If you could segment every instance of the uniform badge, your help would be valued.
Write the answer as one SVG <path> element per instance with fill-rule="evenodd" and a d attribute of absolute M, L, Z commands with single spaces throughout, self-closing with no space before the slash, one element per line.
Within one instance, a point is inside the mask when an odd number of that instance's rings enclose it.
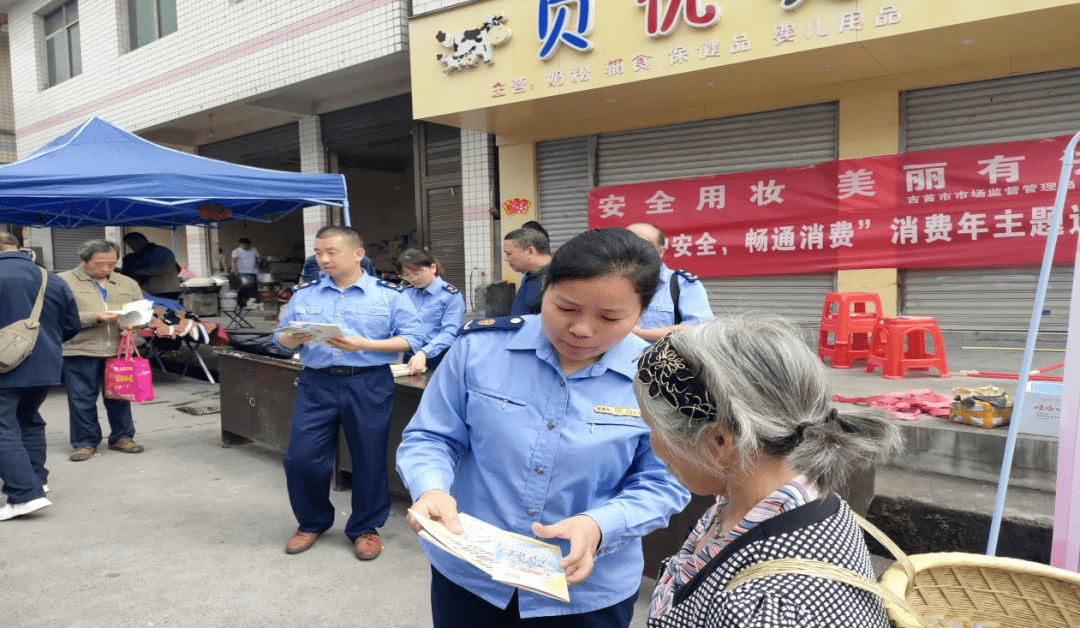
<path fill-rule="evenodd" d="M 525 321 L 519 317 L 508 318 L 505 317 L 501 318 L 491 318 L 475 319 L 466 323 L 461 333 L 475 332 L 475 331 L 499 329 L 502 330 L 515 330 L 520 328 Z"/>
<path fill-rule="evenodd" d="M 641 417 L 641 410 L 633 408 L 627 408 L 619 406 L 594 405 L 594 412 L 601 414 L 607 414 L 617 416 L 624 416 Z"/>

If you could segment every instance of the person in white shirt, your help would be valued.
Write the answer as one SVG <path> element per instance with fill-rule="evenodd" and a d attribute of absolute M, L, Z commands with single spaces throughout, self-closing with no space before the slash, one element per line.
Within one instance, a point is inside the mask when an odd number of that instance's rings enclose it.
<path fill-rule="evenodd" d="M 240 246 L 233 250 L 231 256 L 232 259 L 230 271 L 231 273 L 249 277 L 253 283 L 256 279 L 259 265 L 262 262 L 261 257 L 257 249 L 253 248 L 251 241 L 247 238 L 239 239 Z"/>

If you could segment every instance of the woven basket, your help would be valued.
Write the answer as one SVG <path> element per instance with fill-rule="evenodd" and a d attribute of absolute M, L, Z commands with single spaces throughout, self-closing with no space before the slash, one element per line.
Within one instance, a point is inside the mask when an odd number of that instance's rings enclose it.
<path fill-rule="evenodd" d="M 898 628 L 927 628 L 929 617 L 959 618 L 970 622 L 981 621 L 997 622 L 1007 628 L 1053 628 L 1080 627 L 1080 574 L 1028 561 L 964 553 L 932 553 L 907 556 L 880 530 L 855 514 L 859 524 L 893 554 L 897 560 L 882 576 L 879 582 L 874 582 L 850 570 L 822 562 L 799 559 L 781 559 L 759 563 L 741 572 L 725 586 L 725 590 L 732 589 L 747 581 L 780 573 L 799 573 L 840 581 L 880 596 L 891 619 Z"/>

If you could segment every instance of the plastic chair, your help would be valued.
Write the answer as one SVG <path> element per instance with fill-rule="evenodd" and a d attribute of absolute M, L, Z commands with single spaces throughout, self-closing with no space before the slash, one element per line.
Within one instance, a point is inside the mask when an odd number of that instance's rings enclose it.
<path fill-rule="evenodd" d="M 881 366 L 883 378 L 901 379 L 907 369 L 926 370 L 936 368 L 941 378 L 949 378 L 945 351 L 941 333 L 935 319 L 930 317 L 903 316 L 883 318 L 876 324 L 871 340 L 870 354 L 867 360 L 866 372 L 872 372 L 875 366 Z M 926 337 L 929 334 L 933 344 L 933 354 L 927 351 Z"/>
<path fill-rule="evenodd" d="M 870 354 L 870 338 L 876 324 L 882 314 L 882 307 L 880 297 L 877 293 L 855 292 L 827 293 L 823 306 L 819 332 L 818 356 L 823 360 L 829 357 L 833 368 L 843 369 L 851 368 L 854 360 L 868 358 Z M 872 305 L 872 311 L 867 307 Z M 829 342 L 830 334 L 833 340 Z"/>

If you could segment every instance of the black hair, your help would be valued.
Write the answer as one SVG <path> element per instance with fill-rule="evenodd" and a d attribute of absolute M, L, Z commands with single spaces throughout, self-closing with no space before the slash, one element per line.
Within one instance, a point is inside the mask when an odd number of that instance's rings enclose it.
<path fill-rule="evenodd" d="M 364 242 L 362 237 L 354 230 L 348 227 L 333 225 L 320 227 L 316 234 L 316 239 L 328 238 L 338 236 L 342 237 L 345 242 L 356 248 L 364 248 Z"/>
<path fill-rule="evenodd" d="M 535 229 L 527 228 L 520 228 L 511 231 L 504 237 L 504 241 L 512 241 L 517 248 L 524 250 L 532 246 L 540 255 L 551 255 L 550 243 L 546 233 Z"/>
<path fill-rule="evenodd" d="M 414 248 L 408 248 L 400 254 L 397 260 L 397 268 L 399 273 L 403 270 L 405 266 L 436 266 L 436 275 L 442 275 L 442 269 L 435 255 L 426 249 Z"/>
<path fill-rule="evenodd" d="M 531 220 L 524 223 L 521 228 L 526 229 L 532 229 L 541 232 L 544 236 L 550 240 L 550 236 L 545 228 L 538 222 L 534 220 Z"/>
<path fill-rule="evenodd" d="M 628 279 L 639 294 L 643 311 L 647 308 L 659 286 L 661 261 L 655 248 L 642 238 L 627 230 L 620 228 L 604 228 L 581 233 L 559 247 L 552 260 L 545 279 L 544 290 L 565 279 L 586 279 L 605 276 L 616 276 Z"/>
<path fill-rule="evenodd" d="M 123 241 L 126 243 L 134 241 L 148 241 L 146 236 L 140 232 L 129 232 L 123 236 Z"/>
<path fill-rule="evenodd" d="M 239 241 L 240 244 L 251 244 L 251 240 L 250 239 L 245 237 L 246 238 L 240 238 Z"/>

